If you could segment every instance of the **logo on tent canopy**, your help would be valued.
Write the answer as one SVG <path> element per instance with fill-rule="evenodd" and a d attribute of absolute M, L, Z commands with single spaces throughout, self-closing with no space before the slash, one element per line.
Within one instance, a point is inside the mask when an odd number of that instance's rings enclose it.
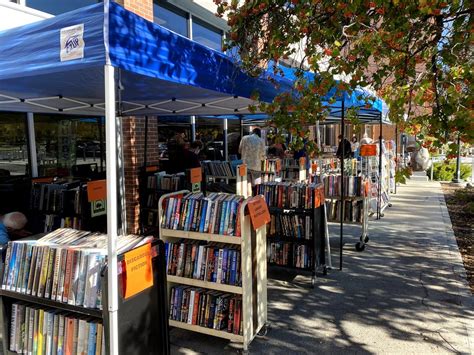
<path fill-rule="evenodd" d="M 84 56 L 84 47 L 85 45 L 83 37 L 84 29 L 84 24 L 80 24 L 60 29 L 60 35 L 61 49 L 60 53 L 60 57 L 61 61 L 65 61 L 77 59 L 82 59 Z"/>

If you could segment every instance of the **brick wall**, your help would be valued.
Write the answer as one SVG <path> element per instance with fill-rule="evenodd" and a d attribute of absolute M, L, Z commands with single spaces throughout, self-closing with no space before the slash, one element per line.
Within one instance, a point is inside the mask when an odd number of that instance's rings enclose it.
<path fill-rule="evenodd" d="M 153 0 L 117 0 L 116 2 L 118 3 L 124 7 L 128 10 L 133 12 L 150 21 L 153 21 Z"/>
<path fill-rule="evenodd" d="M 126 117 L 122 119 L 123 145 L 125 184 L 126 206 L 128 233 L 138 233 L 140 204 L 139 203 L 139 175 L 140 169 L 144 164 L 145 140 L 145 117 Z M 150 118 L 148 123 L 147 152 L 147 164 L 158 164 L 158 145 L 157 122 L 156 118 Z"/>

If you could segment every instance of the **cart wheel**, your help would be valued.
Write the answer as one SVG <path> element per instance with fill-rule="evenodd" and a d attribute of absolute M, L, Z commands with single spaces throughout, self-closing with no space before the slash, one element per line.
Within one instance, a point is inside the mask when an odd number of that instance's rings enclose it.
<path fill-rule="evenodd" d="M 267 334 L 270 328 L 266 323 L 265 325 L 263 325 L 259 332 L 258 332 L 256 336 L 261 337 L 265 337 Z"/>
<path fill-rule="evenodd" d="M 384 217 L 384 213 L 381 213 L 380 216 L 381 218 Z"/>
<path fill-rule="evenodd" d="M 311 288 L 314 289 L 315 285 L 315 276 L 312 276 L 311 279 Z"/>
<path fill-rule="evenodd" d="M 392 207 L 392 203 L 390 203 L 389 202 L 388 207 Z"/>
<path fill-rule="evenodd" d="M 329 267 L 325 266 L 323 268 L 323 275 L 327 275 L 328 273 L 328 268 Z"/>
<path fill-rule="evenodd" d="M 369 236 L 365 236 L 364 240 L 363 238 L 364 243 L 368 243 L 370 239 L 369 240 Z"/>
<path fill-rule="evenodd" d="M 248 350 L 242 349 L 238 351 L 240 352 L 239 353 L 242 355 L 247 355 L 249 354 L 249 350 L 247 349 Z"/>
<path fill-rule="evenodd" d="M 355 246 L 356 251 L 361 252 L 362 250 L 363 252 L 365 248 L 365 244 L 360 242 L 358 242 Z"/>

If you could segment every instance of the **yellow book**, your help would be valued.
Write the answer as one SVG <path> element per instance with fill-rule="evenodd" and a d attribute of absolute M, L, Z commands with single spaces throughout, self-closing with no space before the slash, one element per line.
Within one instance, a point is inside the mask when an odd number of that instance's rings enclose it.
<path fill-rule="evenodd" d="M 98 322 L 97 327 L 96 346 L 96 350 L 95 355 L 101 355 L 102 346 L 103 328 L 102 324 Z"/>
<path fill-rule="evenodd" d="M 39 309 L 39 313 L 37 331 L 37 354 L 43 354 L 44 339 L 43 332 L 44 315 L 44 311 L 43 309 Z"/>

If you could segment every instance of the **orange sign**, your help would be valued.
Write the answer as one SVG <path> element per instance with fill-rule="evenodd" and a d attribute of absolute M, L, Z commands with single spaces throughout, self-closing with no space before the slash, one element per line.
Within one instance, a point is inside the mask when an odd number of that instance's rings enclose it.
<path fill-rule="evenodd" d="M 54 177 L 43 177 L 41 178 L 34 178 L 32 179 L 32 183 L 52 183 L 54 179 Z"/>
<path fill-rule="evenodd" d="M 367 145 L 362 145 L 360 148 L 360 155 L 363 156 L 376 156 L 377 154 L 377 148 L 376 144 L 365 144 Z"/>
<path fill-rule="evenodd" d="M 106 180 L 99 180 L 95 181 L 92 181 L 87 183 L 87 191 L 88 201 L 90 202 L 100 200 L 105 200 L 107 197 Z"/>
<path fill-rule="evenodd" d="M 247 168 L 246 164 L 243 164 L 238 166 L 238 175 L 242 177 L 245 176 L 247 176 Z"/>
<path fill-rule="evenodd" d="M 315 208 L 317 208 L 321 206 L 321 205 L 325 203 L 324 188 L 325 187 L 320 186 L 315 189 Z"/>
<path fill-rule="evenodd" d="M 194 168 L 190 169 L 190 181 L 193 185 L 195 183 L 200 183 L 202 180 L 202 170 L 199 166 L 199 168 Z"/>
<path fill-rule="evenodd" d="M 261 227 L 270 222 L 271 218 L 269 212 L 267 204 L 262 196 L 256 196 L 248 202 L 248 207 L 253 228 L 256 230 Z"/>
<path fill-rule="evenodd" d="M 318 164 L 317 163 L 313 163 L 311 166 L 312 172 L 315 173 L 316 173 L 318 166 Z"/>
<path fill-rule="evenodd" d="M 125 253 L 124 257 L 125 265 L 125 273 L 123 274 L 124 296 L 125 299 L 129 298 L 150 287 L 153 286 L 153 274 L 151 258 L 151 243 L 149 243 Z"/>
<path fill-rule="evenodd" d="M 158 166 L 154 165 L 155 166 L 147 166 L 146 168 L 146 172 L 154 172 L 158 171 Z"/>
<path fill-rule="evenodd" d="M 364 188 L 364 195 L 365 197 L 369 196 L 370 185 L 370 181 L 368 179 L 365 183 Z"/>

